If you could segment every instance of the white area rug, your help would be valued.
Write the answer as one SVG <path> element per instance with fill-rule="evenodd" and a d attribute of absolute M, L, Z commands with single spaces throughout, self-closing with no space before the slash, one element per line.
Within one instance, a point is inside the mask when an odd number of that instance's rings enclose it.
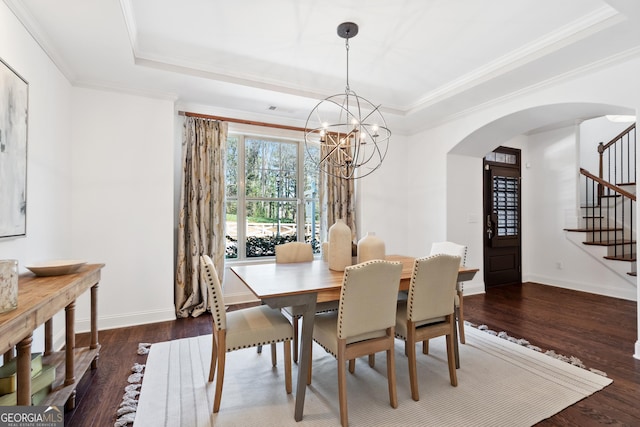
<path fill-rule="evenodd" d="M 466 345 L 460 345 L 461 368 L 457 371 L 459 387 L 452 387 L 449 382 L 446 360 L 445 342 L 442 337 L 430 341 L 430 355 L 418 354 L 420 402 L 413 401 L 410 396 L 407 362 L 402 341 L 396 341 L 398 409 L 391 408 L 388 399 L 385 354 L 378 353 L 374 370 L 369 367 L 365 357 L 357 361 L 355 375 L 347 373 L 349 422 L 351 426 L 510 426 L 530 426 L 549 417 L 610 384 L 612 380 L 473 328 L 466 328 Z M 332 426 L 339 425 L 336 360 L 318 346 L 314 345 L 313 382 L 307 389 L 303 421 L 296 423 L 293 418 L 297 365 L 293 364 L 294 394 L 285 393 L 282 345 L 278 345 L 278 366 L 272 369 L 269 350 L 257 355 L 255 348 L 228 353 L 225 379 L 220 412 L 212 415 L 214 384 L 206 381 L 210 359 L 211 335 L 153 344 L 148 357 L 134 427 L 163 426 Z"/>

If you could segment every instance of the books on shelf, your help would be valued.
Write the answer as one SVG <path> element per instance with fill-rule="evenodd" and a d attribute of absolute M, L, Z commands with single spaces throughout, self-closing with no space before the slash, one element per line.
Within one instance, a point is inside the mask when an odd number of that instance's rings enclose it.
<path fill-rule="evenodd" d="M 17 357 L 0 366 L 0 395 L 12 393 L 16 391 L 17 381 Z M 42 353 L 31 353 L 31 377 L 33 377 L 41 372 L 43 367 L 42 360 Z"/>
<path fill-rule="evenodd" d="M 40 372 L 32 377 L 31 380 L 32 405 L 36 405 L 43 401 L 50 390 L 52 384 L 55 379 L 55 365 L 42 365 Z M 13 406 L 17 405 L 17 391 L 0 396 L 0 406 Z"/>

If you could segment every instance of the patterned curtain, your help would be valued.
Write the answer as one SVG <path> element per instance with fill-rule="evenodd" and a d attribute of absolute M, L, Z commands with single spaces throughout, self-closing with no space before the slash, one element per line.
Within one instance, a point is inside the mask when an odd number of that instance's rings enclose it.
<path fill-rule="evenodd" d="M 224 268 L 225 244 L 225 193 L 224 164 L 226 156 L 227 123 L 206 119 L 187 117 L 184 123 L 182 150 L 183 154 L 177 254 L 175 292 L 176 317 L 198 316 L 208 309 L 208 291 L 204 280 L 200 280 L 199 256 L 203 254 L 209 255 L 213 261 L 221 281 Z"/>
<path fill-rule="evenodd" d="M 328 229 L 335 223 L 337 219 L 344 219 L 347 225 L 351 228 L 352 236 L 352 240 L 355 240 L 357 235 L 356 222 L 355 197 L 355 187 L 353 178 L 350 180 L 329 175 L 321 170 L 320 173 L 320 206 L 327 208 L 322 210 L 321 221 L 321 230 L 323 230 L 323 237 L 326 241 L 328 234 Z M 321 147 L 321 156 L 324 157 L 329 149 L 326 145 Z"/>

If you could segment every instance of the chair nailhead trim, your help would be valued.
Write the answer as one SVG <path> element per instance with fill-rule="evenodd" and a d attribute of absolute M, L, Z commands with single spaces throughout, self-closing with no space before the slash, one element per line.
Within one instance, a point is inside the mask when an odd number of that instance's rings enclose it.
<path fill-rule="evenodd" d="M 261 345 L 263 346 L 280 342 L 291 341 L 293 340 L 293 336 L 292 336 L 285 339 L 281 339 L 273 341 L 273 340 L 269 341 L 265 341 L 257 343 L 248 344 L 243 346 L 234 347 L 226 350 L 226 352 L 229 352 L 246 348 L 251 348 L 256 347 Z"/>

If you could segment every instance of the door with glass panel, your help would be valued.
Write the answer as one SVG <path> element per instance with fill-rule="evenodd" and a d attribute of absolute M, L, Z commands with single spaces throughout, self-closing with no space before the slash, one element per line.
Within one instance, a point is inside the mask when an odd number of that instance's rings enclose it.
<path fill-rule="evenodd" d="M 483 163 L 484 169 L 484 263 L 484 280 L 486 288 L 510 284 L 521 283 L 521 202 L 520 150 L 506 147 L 500 147 L 486 155 Z"/>

